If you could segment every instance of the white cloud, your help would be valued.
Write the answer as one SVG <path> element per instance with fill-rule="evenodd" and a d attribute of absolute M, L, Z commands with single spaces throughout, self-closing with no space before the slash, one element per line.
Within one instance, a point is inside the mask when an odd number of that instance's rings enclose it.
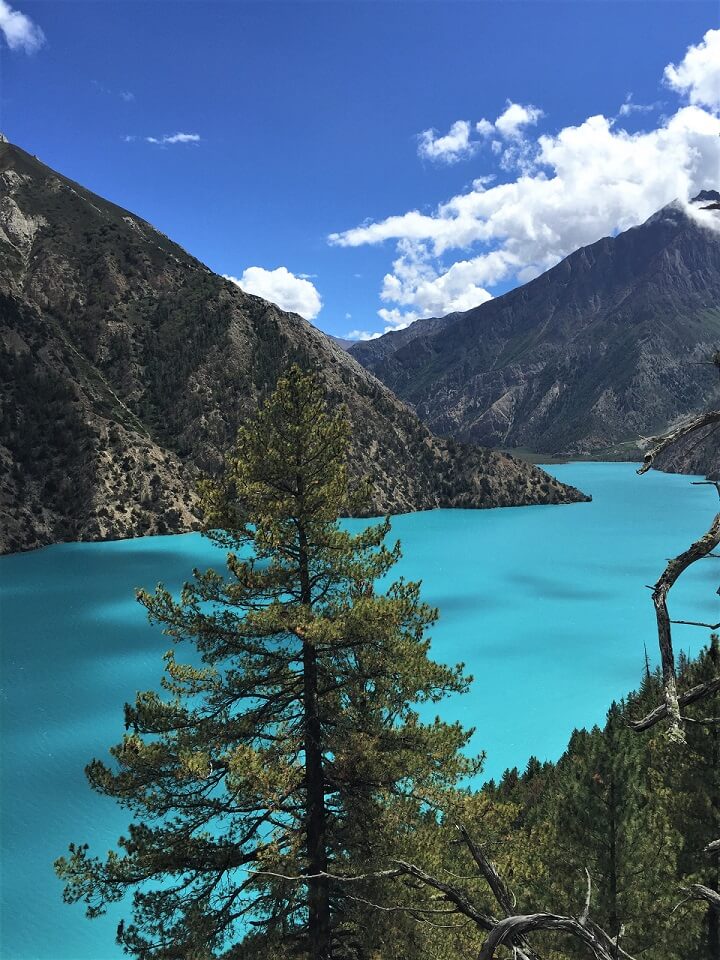
<path fill-rule="evenodd" d="M 566 127 L 555 136 L 541 135 L 534 144 L 533 173 L 523 173 L 514 180 L 486 188 L 482 180 L 475 180 L 470 191 L 451 198 L 429 214 L 415 210 L 330 235 L 330 243 L 350 247 L 403 239 L 430 242 L 435 256 L 452 249 L 466 249 L 476 242 L 507 242 L 509 251 L 529 263 L 542 251 L 548 260 L 615 230 L 640 222 L 661 206 L 678 196 L 683 197 L 716 181 L 720 154 L 720 118 L 697 107 L 684 107 L 662 126 L 649 132 L 629 133 L 602 115 L 591 117 L 578 126 Z"/>
<path fill-rule="evenodd" d="M 597 115 L 553 133 L 529 138 L 514 135 L 523 125 L 512 103 L 498 121 L 506 135 L 498 144 L 495 162 L 508 173 L 507 182 L 495 183 L 485 175 L 474 179 L 471 188 L 442 203 L 433 211 L 412 210 L 330 235 L 329 243 L 348 247 L 397 241 L 397 254 L 391 270 L 382 281 L 380 317 L 387 328 L 401 328 L 419 317 L 465 309 L 490 296 L 488 289 L 501 282 L 527 282 L 579 247 L 640 223 L 676 197 L 685 202 L 702 188 L 717 188 L 720 169 L 720 115 L 697 104 L 683 106 L 648 130 L 630 133 L 614 118 Z M 697 64 L 701 62 L 713 76 L 716 68 L 703 55 L 698 62 L 693 47 L 675 72 L 686 71 L 691 62 L 694 94 L 710 99 L 708 79 Z M 700 46 L 704 49 L 716 43 L 712 30 Z M 464 252 L 457 262 L 447 261 L 454 251 Z"/>
<path fill-rule="evenodd" d="M 385 275 L 380 295 L 382 300 L 408 309 L 382 308 L 377 312 L 385 324 L 385 330 L 405 328 L 417 318 L 443 315 L 450 312 L 468 310 L 493 297 L 483 285 L 494 283 L 506 273 L 505 255 L 499 250 L 467 260 L 456 262 L 447 270 L 440 272 L 432 262 L 431 254 L 425 244 L 403 239 L 398 245 L 400 256 L 393 262 L 393 272 Z"/>
<path fill-rule="evenodd" d="M 720 108 L 720 29 L 708 30 L 699 44 L 690 46 L 679 65 L 670 64 L 665 68 L 664 77 L 666 84 L 677 92 L 687 96 L 691 104 L 702 105 L 715 109 Z"/>
<path fill-rule="evenodd" d="M 182 144 L 197 143 L 201 141 L 200 135 L 196 134 L 191 134 L 178 132 L 172 135 L 165 135 L 161 137 L 153 137 L 151 136 L 145 137 L 146 142 L 162 146 L 167 145 Z"/>
<path fill-rule="evenodd" d="M 296 276 L 283 266 L 270 270 L 257 266 L 247 267 L 239 279 L 228 275 L 224 277 L 240 286 L 245 292 L 259 296 L 276 304 L 285 310 L 297 313 L 309 320 L 315 319 L 322 308 L 322 301 L 319 293 L 313 283 L 301 276 Z"/>
<path fill-rule="evenodd" d="M 628 93 L 625 100 L 619 109 L 618 114 L 621 117 L 632 115 L 634 113 L 648 113 L 653 111 L 659 107 L 660 103 L 644 104 L 635 103 L 632 98 L 634 94 Z"/>
<path fill-rule="evenodd" d="M 196 134 L 177 133 L 172 135 L 165 135 L 161 137 L 148 136 L 142 137 L 135 135 L 128 134 L 123 136 L 122 140 L 129 143 L 141 140 L 147 143 L 160 146 L 165 146 L 179 144 L 198 144 L 202 139 L 200 135 Z"/>
<path fill-rule="evenodd" d="M 524 127 L 537 124 L 538 120 L 543 116 L 543 111 L 531 105 L 526 106 L 508 101 L 507 109 L 495 120 L 495 128 L 503 137 L 515 139 L 524 135 Z"/>
<path fill-rule="evenodd" d="M 131 91 L 126 89 L 126 90 L 115 91 L 94 78 L 91 82 L 92 86 L 101 94 L 113 97 L 117 96 L 123 101 L 127 103 L 133 102 L 135 99 L 135 94 Z"/>
<path fill-rule="evenodd" d="M 379 338 L 382 334 L 378 332 L 372 332 L 361 330 L 352 330 L 346 334 L 346 339 L 361 341 L 366 341 Z"/>
<path fill-rule="evenodd" d="M 45 37 L 42 29 L 24 14 L 14 9 L 4 0 L 0 0 L 0 29 L 10 50 L 22 50 L 29 54 L 38 50 L 45 42 Z"/>
<path fill-rule="evenodd" d="M 435 129 L 427 129 L 418 135 L 418 154 L 420 158 L 447 163 L 453 163 L 469 157 L 476 151 L 480 144 L 494 133 L 499 135 L 506 140 L 515 141 L 523 140 L 526 126 L 535 125 L 544 114 L 541 110 L 531 105 L 526 106 L 508 101 L 506 109 L 493 123 L 484 118 L 474 124 L 474 129 L 481 140 L 471 140 L 473 127 L 468 120 L 459 120 L 453 123 L 445 136 L 438 136 Z M 493 152 L 502 152 L 504 146 L 498 140 L 492 143 Z"/>
<path fill-rule="evenodd" d="M 418 135 L 418 154 L 421 158 L 448 163 L 452 163 L 471 155 L 475 146 L 470 140 L 471 127 L 469 121 L 460 120 L 453 123 L 446 135 L 439 137 L 434 129 L 428 129 Z"/>

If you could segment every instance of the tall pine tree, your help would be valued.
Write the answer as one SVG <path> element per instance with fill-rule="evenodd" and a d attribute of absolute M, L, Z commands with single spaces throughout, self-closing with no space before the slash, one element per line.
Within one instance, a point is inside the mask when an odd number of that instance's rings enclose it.
<path fill-rule="evenodd" d="M 252 422 L 242 428 L 224 480 L 204 485 L 209 537 L 228 550 L 226 573 L 195 571 L 177 599 L 162 587 L 139 595 L 151 618 L 176 642 L 187 641 L 197 651 L 182 663 L 168 651 L 162 694 L 144 691 L 125 710 L 126 736 L 111 751 L 113 763 L 93 760 L 86 769 L 91 786 L 129 808 L 135 817 L 127 835 L 104 861 L 78 845 L 55 864 L 69 902 L 84 901 L 90 917 L 133 890 L 133 920 L 118 927 L 118 942 L 141 960 L 199 960 L 219 956 L 308 956 L 313 960 L 374 955 L 373 934 L 384 926 L 363 916 L 364 903 L 384 895 L 377 878 L 346 884 L 332 880 L 337 874 L 371 872 L 383 865 L 414 822 L 422 823 L 459 780 L 478 767 L 460 753 L 470 734 L 456 725 L 422 722 L 414 706 L 467 688 L 461 667 L 449 668 L 431 661 L 425 634 L 437 614 L 420 600 L 418 584 L 398 581 L 379 592 L 375 588 L 399 558 L 399 545 L 385 547 L 388 520 L 352 535 L 337 522 L 359 505 L 349 491 L 346 466 L 350 430 L 342 413 L 329 414 L 318 378 L 293 367 Z"/>

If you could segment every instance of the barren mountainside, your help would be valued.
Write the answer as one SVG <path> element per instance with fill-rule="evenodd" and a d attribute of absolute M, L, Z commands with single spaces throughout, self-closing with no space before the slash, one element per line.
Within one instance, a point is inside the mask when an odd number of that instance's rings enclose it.
<path fill-rule="evenodd" d="M 413 407 L 434 432 L 501 448 L 524 448 L 544 454 L 638 457 L 637 439 L 660 432 L 673 422 L 720 402 L 717 370 L 707 362 L 720 345 L 720 221 L 713 230 L 710 225 L 719 214 L 701 210 L 693 216 L 676 202 L 663 208 L 644 224 L 576 251 L 537 279 L 467 312 L 417 322 L 407 329 L 352 347 L 350 353 Z M 704 473 L 717 468 L 719 443 L 712 437 L 701 449 L 678 451 L 664 464 Z"/>
<path fill-rule="evenodd" d="M 538 470 L 493 452 L 437 439 L 404 404 L 341 348 L 301 318 L 247 293 L 215 274 L 143 220 L 71 182 L 15 146 L 0 142 L 0 553 L 66 540 L 113 538 L 190 529 L 198 524 L 193 484 L 200 473 L 217 471 L 242 419 L 247 416 L 291 360 L 320 370 L 332 404 L 346 404 L 353 426 L 352 470 L 356 477 L 370 477 L 375 485 L 371 512 L 395 512 L 459 505 L 477 507 L 567 501 L 582 497 Z"/>

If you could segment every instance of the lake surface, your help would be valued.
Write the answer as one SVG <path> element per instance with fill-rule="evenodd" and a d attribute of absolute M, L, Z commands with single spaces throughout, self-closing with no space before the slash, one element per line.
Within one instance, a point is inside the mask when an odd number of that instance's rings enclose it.
<path fill-rule="evenodd" d="M 396 571 L 409 579 L 423 579 L 423 598 L 440 608 L 442 618 L 433 631 L 433 654 L 448 663 L 463 660 L 475 678 L 471 694 L 444 703 L 443 715 L 476 727 L 474 747 L 487 750 L 486 776 L 498 776 L 507 766 L 524 766 L 531 755 L 554 760 L 561 754 L 574 727 L 601 722 L 610 703 L 638 685 L 643 667 L 645 642 L 653 664 L 658 660 L 649 590 L 668 559 L 706 530 L 718 504 L 714 488 L 690 485 L 691 478 L 652 472 L 639 478 L 630 464 L 580 463 L 549 467 L 553 474 L 593 495 L 592 504 L 471 511 L 435 511 L 395 518 L 392 532 L 402 540 L 404 556 Z M 223 554 L 197 534 L 95 544 L 70 544 L 0 559 L 0 625 L 2 640 L 1 868 L 0 957 L 7 960 L 116 960 L 123 955 L 113 940 L 121 910 L 113 908 L 107 917 L 87 922 L 80 907 L 63 906 L 51 862 L 73 842 L 88 841 L 98 854 L 107 851 L 127 828 L 128 815 L 111 801 L 94 795 L 84 780 L 83 766 L 122 737 L 124 701 L 133 700 L 137 690 L 157 686 L 169 640 L 145 622 L 144 610 L 134 601 L 134 588 L 162 582 L 177 589 L 195 566 L 222 566 Z M 710 561 L 691 570 L 673 593 L 673 613 L 682 619 L 717 621 L 717 572 Z M 694 653 L 707 639 L 706 631 L 677 627 L 676 646 Z"/>

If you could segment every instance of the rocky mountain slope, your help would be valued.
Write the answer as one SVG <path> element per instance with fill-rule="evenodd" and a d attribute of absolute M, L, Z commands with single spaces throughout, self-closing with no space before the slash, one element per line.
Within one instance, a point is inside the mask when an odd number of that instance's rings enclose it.
<path fill-rule="evenodd" d="M 239 425 L 292 359 L 321 371 L 332 403 L 346 404 L 354 427 L 353 472 L 374 480 L 373 512 L 401 511 L 458 505 L 477 507 L 572 500 L 582 496 L 539 471 L 495 453 L 437 440 L 405 405 L 338 346 L 300 317 L 285 312 L 216 275 L 144 221 L 61 176 L 18 148 L 6 142 L 0 143 L 0 553 L 64 540 L 113 538 L 190 529 L 198 523 L 193 486 L 199 473 L 217 471 Z"/>
<path fill-rule="evenodd" d="M 502 448 L 522 448 L 553 455 L 638 456 L 637 438 L 660 432 L 676 420 L 720 401 L 717 369 L 705 362 L 720 346 L 720 224 L 715 213 L 700 205 L 691 213 L 678 203 L 666 206 L 644 224 L 580 249 L 538 278 L 469 312 L 417 322 L 406 330 L 353 346 L 350 353 L 413 407 L 434 432 Z M 679 451 L 667 464 L 705 472 L 713 468 L 720 446 L 714 437 L 692 457 Z"/>

